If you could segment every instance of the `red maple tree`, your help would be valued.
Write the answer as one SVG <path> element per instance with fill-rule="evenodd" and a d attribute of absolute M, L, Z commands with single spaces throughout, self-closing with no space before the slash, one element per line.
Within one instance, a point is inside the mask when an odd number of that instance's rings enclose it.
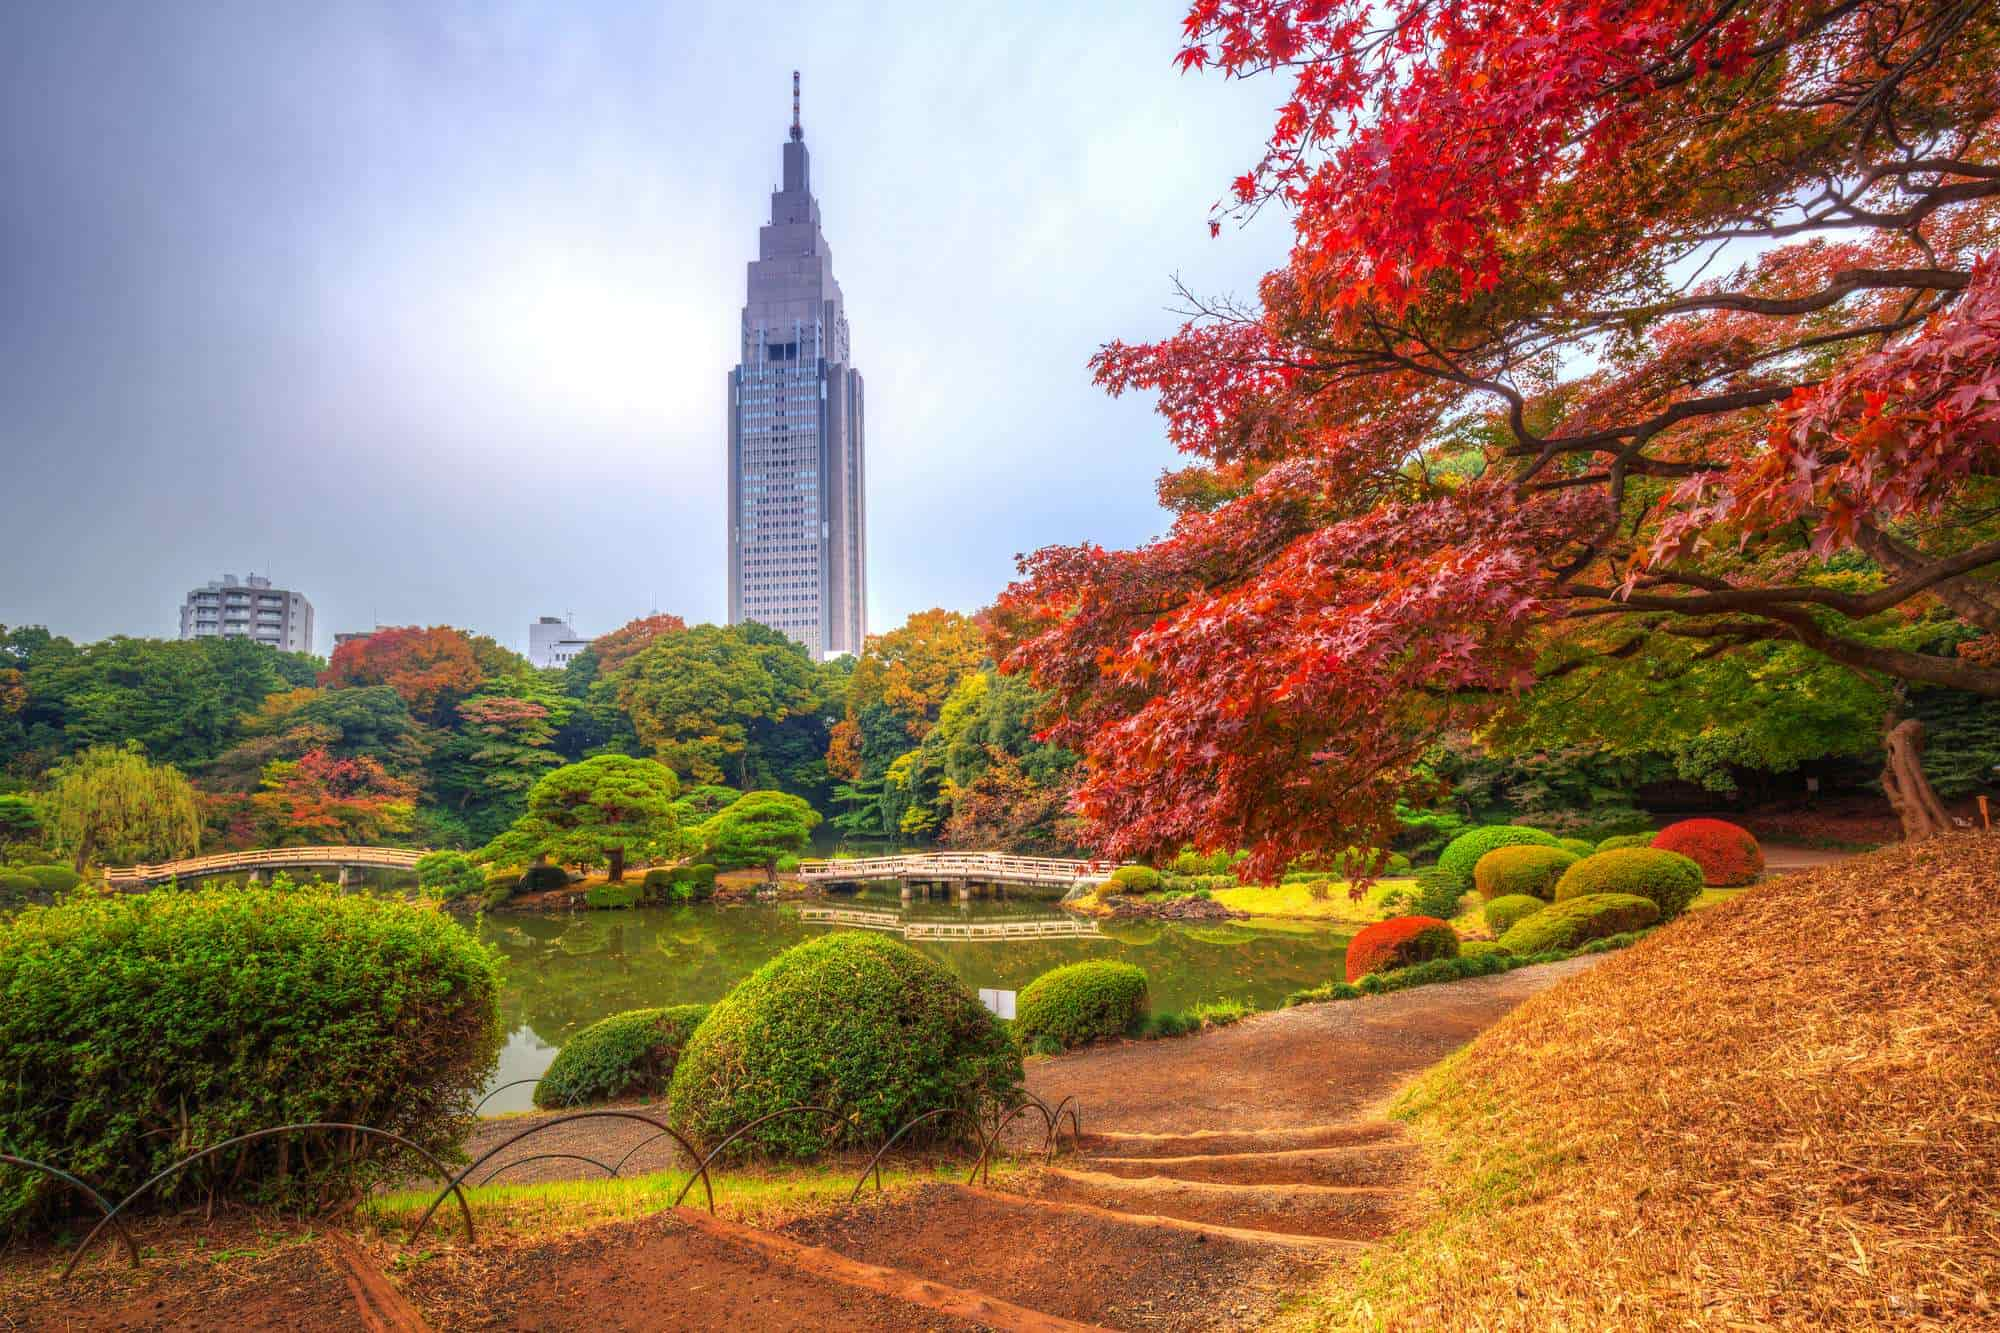
<path fill-rule="evenodd" d="M 412 714 L 433 722 L 445 721 L 458 700 L 476 691 L 489 673 L 480 661 L 479 644 L 468 633 L 448 626 L 416 627 L 382 628 L 367 636 L 337 646 L 318 682 L 322 687 L 388 685 L 402 697 Z"/>
<path fill-rule="evenodd" d="M 999 646 L 1055 698 L 1053 736 L 1086 756 L 1078 807 L 1107 852 L 1251 845 L 1255 873 L 1330 843 L 1383 844 L 1419 748 L 1539 679 L 1679 635 L 1718 653 L 1769 640 L 1796 642 L 1861 671 L 2000 695 L 1990 647 L 2000 631 L 2000 263 L 1995 260 L 2000 9 L 1967 0 L 1628 0 L 1195 0 L 1181 64 L 1292 80 L 1265 154 L 1213 221 L 1275 205 L 1294 217 L 1295 247 L 1250 305 L 1190 300 L 1190 322 L 1165 342 L 1105 347 L 1094 364 L 1107 389 L 1154 391 L 1174 442 L 1198 461 L 1160 486 L 1178 518 L 1168 537 L 1133 552 L 1081 546 L 1035 552 L 995 609 Z M 1948 618 L 1968 644 L 1884 631 L 1923 618 Z"/>

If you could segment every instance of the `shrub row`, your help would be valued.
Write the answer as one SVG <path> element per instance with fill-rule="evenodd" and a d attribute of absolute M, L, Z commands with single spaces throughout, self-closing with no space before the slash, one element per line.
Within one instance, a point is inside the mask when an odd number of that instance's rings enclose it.
<path fill-rule="evenodd" d="M 1498 944 L 1514 956 L 1572 948 L 1596 938 L 1630 932 L 1657 924 L 1661 919 L 1660 907 L 1650 899 L 1632 894 L 1602 893 L 1560 900 L 1519 921 L 1499 937 Z"/>
<path fill-rule="evenodd" d="M 1522 955 L 1510 954 L 1488 941 L 1467 941 L 1461 956 L 1435 960 L 1393 971 L 1369 974 L 1356 983 L 1336 981 L 1291 993 L 1285 1000 L 1285 1006 L 1344 1000 L 1420 986 L 1506 972 L 1517 968 L 1555 962 L 1580 955 L 1625 948 L 1643 938 L 1648 931 L 1640 930 L 1602 938 L 1573 949 L 1555 949 Z"/>

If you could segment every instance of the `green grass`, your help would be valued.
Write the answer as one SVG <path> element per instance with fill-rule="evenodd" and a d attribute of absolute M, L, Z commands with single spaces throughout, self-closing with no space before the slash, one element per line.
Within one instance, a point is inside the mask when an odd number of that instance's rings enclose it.
<path fill-rule="evenodd" d="M 685 1171 L 670 1170 L 622 1178 L 594 1178 L 468 1187 L 465 1191 L 480 1237 L 531 1237 L 652 1215 L 670 1207 L 689 1178 Z M 774 1225 L 805 1212 L 845 1202 L 864 1163 L 858 1161 L 834 1166 L 728 1173 L 711 1170 L 717 1213 L 755 1225 Z M 390 1238 L 404 1238 L 435 1196 L 434 1188 L 390 1191 L 367 1198 L 356 1211 L 362 1222 Z M 882 1184 L 887 1191 L 964 1176 L 971 1162 L 954 1160 L 923 1167 L 883 1167 Z M 447 1197 L 425 1231 L 427 1237 L 450 1241 L 463 1237 L 456 1203 Z M 697 1180 L 683 1201 L 685 1206 L 706 1208 L 703 1186 Z M 996 1178 L 1009 1168 L 996 1161 Z"/>
<path fill-rule="evenodd" d="M 1259 917 L 1368 924 L 1383 918 L 1382 899 L 1391 892 L 1414 890 L 1414 878 L 1403 877 L 1380 880 L 1370 886 L 1359 903 L 1349 900 L 1347 880 L 1326 880 L 1327 897 L 1315 900 L 1305 882 L 1286 885 L 1251 885 L 1212 891 L 1212 898 L 1227 907 Z"/>

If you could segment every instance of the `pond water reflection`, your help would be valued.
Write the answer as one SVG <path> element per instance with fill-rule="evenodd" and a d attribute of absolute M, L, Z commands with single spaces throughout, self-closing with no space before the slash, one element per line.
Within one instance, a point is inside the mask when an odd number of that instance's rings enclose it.
<path fill-rule="evenodd" d="M 480 935 L 506 958 L 501 1012 L 509 1034 L 492 1086 L 541 1075 L 561 1044 L 577 1029 L 611 1014 L 635 1007 L 714 1001 L 775 953 L 833 927 L 806 923 L 792 906 L 650 908 L 549 917 L 491 915 L 482 920 Z M 1100 937 L 909 941 L 972 986 L 1018 989 L 1044 971 L 1090 957 L 1129 961 L 1147 969 L 1155 1009 L 1179 1009 L 1200 1001 L 1229 998 L 1271 1007 L 1291 991 L 1339 974 L 1348 935 L 1301 923 L 1132 923 L 1105 926 Z M 968 905 L 920 900 L 903 908 L 894 891 L 866 890 L 828 904 L 902 913 L 910 920 L 989 921 L 1061 915 L 1048 900 L 981 900 Z M 487 1113 L 527 1108 L 532 1090 L 526 1086 L 503 1090 L 486 1105 Z"/>

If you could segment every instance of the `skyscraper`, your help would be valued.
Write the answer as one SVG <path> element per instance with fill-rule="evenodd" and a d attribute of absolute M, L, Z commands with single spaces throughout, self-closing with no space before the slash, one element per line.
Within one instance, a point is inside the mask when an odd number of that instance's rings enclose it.
<path fill-rule="evenodd" d="M 749 263 L 738 366 L 729 374 L 729 623 L 754 621 L 781 631 L 819 657 L 862 650 L 866 624 L 866 564 L 863 379 L 850 363 L 849 330 L 809 177 L 809 158 L 799 118 L 798 75 L 793 73 L 793 121 L 782 151 L 782 186 L 772 194 L 770 222 L 759 229 L 759 256 Z"/>

